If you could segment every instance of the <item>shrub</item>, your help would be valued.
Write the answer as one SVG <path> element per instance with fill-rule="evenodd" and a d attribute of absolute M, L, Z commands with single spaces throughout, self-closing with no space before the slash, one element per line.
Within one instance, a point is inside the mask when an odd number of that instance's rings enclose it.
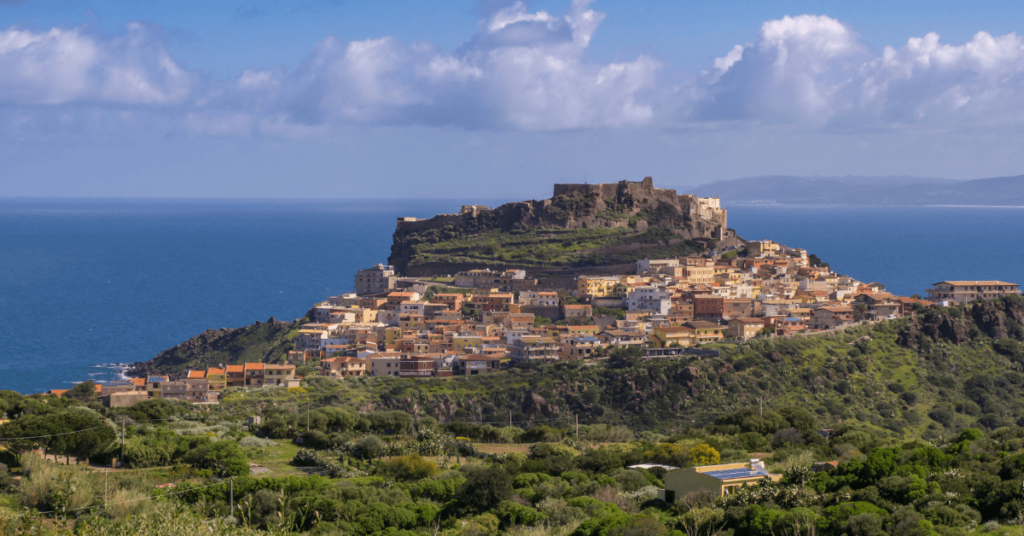
<path fill-rule="evenodd" d="M 239 445 L 242 447 L 257 447 L 264 448 L 277 446 L 277 443 L 272 440 L 253 436 L 246 436 L 239 441 Z"/>
<path fill-rule="evenodd" d="M 325 465 L 327 460 L 322 457 L 316 451 L 309 449 L 300 449 L 291 462 L 293 466 L 308 467 L 317 467 Z"/>
<path fill-rule="evenodd" d="M 512 479 L 502 467 L 490 466 L 492 467 L 469 467 L 465 469 L 466 480 L 459 488 L 456 495 L 457 501 L 472 511 L 482 512 L 492 509 L 502 501 L 509 499 L 513 494 Z"/>
<path fill-rule="evenodd" d="M 224 477 L 231 476 L 245 476 L 250 473 L 249 462 L 245 453 L 237 443 L 232 441 L 220 441 L 200 445 L 188 452 L 184 457 L 184 461 L 199 469 L 210 469 L 220 476 Z"/>
<path fill-rule="evenodd" d="M 436 464 L 426 460 L 417 454 L 410 455 L 394 458 L 383 463 L 378 466 L 378 471 L 384 474 L 401 481 L 410 481 L 419 480 L 431 477 L 439 473 Z"/>

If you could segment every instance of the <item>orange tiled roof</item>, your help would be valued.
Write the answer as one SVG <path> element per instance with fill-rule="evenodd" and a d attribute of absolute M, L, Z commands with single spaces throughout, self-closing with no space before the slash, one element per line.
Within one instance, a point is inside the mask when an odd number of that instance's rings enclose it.
<path fill-rule="evenodd" d="M 206 375 L 206 371 L 198 370 L 192 370 L 194 371 L 189 371 L 188 376 L 189 379 L 203 379 Z"/>
<path fill-rule="evenodd" d="M 225 374 L 225 370 L 224 369 L 214 368 L 209 368 L 207 372 L 207 376 L 214 375 L 221 375 Z"/>
<path fill-rule="evenodd" d="M 265 368 L 263 363 L 247 363 L 243 366 L 245 371 L 254 370 L 264 370 L 264 367 Z"/>
<path fill-rule="evenodd" d="M 245 370 L 244 369 L 243 365 L 228 365 L 226 369 L 228 373 L 233 372 L 242 372 Z"/>
<path fill-rule="evenodd" d="M 144 378 L 130 378 L 128 381 L 134 385 L 139 386 L 144 386 L 146 382 Z"/>

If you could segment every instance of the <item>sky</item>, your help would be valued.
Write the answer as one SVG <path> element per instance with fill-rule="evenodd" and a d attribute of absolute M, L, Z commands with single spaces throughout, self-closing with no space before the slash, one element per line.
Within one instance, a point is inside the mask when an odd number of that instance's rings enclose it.
<path fill-rule="evenodd" d="M 138 0 L 0 0 L 0 197 L 543 198 L 555 182 L 610 182 L 654 176 L 656 186 L 681 189 L 717 180 L 759 175 L 909 175 L 963 179 L 1024 174 L 1024 36 L 1024 3 L 1004 1 L 759 1 L 751 0 L 635 2 L 620 0 L 503 1 L 327 0 L 174 1 Z"/>

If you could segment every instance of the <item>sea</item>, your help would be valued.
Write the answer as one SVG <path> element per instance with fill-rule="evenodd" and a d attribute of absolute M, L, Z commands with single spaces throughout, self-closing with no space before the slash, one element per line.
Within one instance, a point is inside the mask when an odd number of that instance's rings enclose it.
<path fill-rule="evenodd" d="M 397 217 L 457 212 L 461 205 L 482 200 L 438 199 L 285 200 L 132 200 L 0 199 L 0 388 L 29 393 L 68 388 L 79 381 L 117 379 L 122 364 L 143 361 L 207 329 L 244 326 L 256 321 L 296 319 L 323 298 L 352 290 L 355 270 L 386 261 Z M 1024 208 L 728 206 L 730 226 L 746 239 L 770 239 L 814 253 L 840 273 L 885 284 L 890 291 L 903 295 L 922 294 L 932 283 L 945 279 L 997 279 L 1024 283 Z M 485 200 L 493 206 L 502 200 Z"/>

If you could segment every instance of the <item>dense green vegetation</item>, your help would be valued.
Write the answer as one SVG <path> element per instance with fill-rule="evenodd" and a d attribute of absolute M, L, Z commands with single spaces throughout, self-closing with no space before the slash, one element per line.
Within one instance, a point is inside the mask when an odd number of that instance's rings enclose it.
<path fill-rule="evenodd" d="M 899 437 L 937 440 L 970 425 L 988 430 L 1016 423 L 1024 417 L 1024 353 L 1019 342 L 1024 332 L 1014 318 L 1024 318 L 1024 299 L 1011 298 L 966 308 L 931 311 L 916 318 L 884 322 L 833 333 L 785 339 L 756 339 L 745 343 L 715 345 L 722 353 L 720 358 L 695 357 L 671 360 L 612 359 L 593 364 L 570 362 L 512 370 L 494 375 L 442 379 L 354 378 L 342 383 L 316 377 L 305 383 L 306 394 L 269 389 L 240 396 L 228 393 L 222 405 L 231 411 L 245 413 L 257 404 L 296 409 L 307 396 L 317 404 L 339 404 L 366 409 L 407 411 L 439 420 L 507 424 L 510 411 L 514 421 L 561 419 L 567 425 L 577 414 L 584 423 L 619 425 L 667 433 L 714 423 L 721 415 L 746 408 L 797 405 L 807 408 L 825 428 L 858 422 L 889 430 Z M 995 328 L 973 317 L 998 319 L 1008 338 L 994 339 L 985 333 Z M 930 328 L 945 325 L 955 341 Z"/>

